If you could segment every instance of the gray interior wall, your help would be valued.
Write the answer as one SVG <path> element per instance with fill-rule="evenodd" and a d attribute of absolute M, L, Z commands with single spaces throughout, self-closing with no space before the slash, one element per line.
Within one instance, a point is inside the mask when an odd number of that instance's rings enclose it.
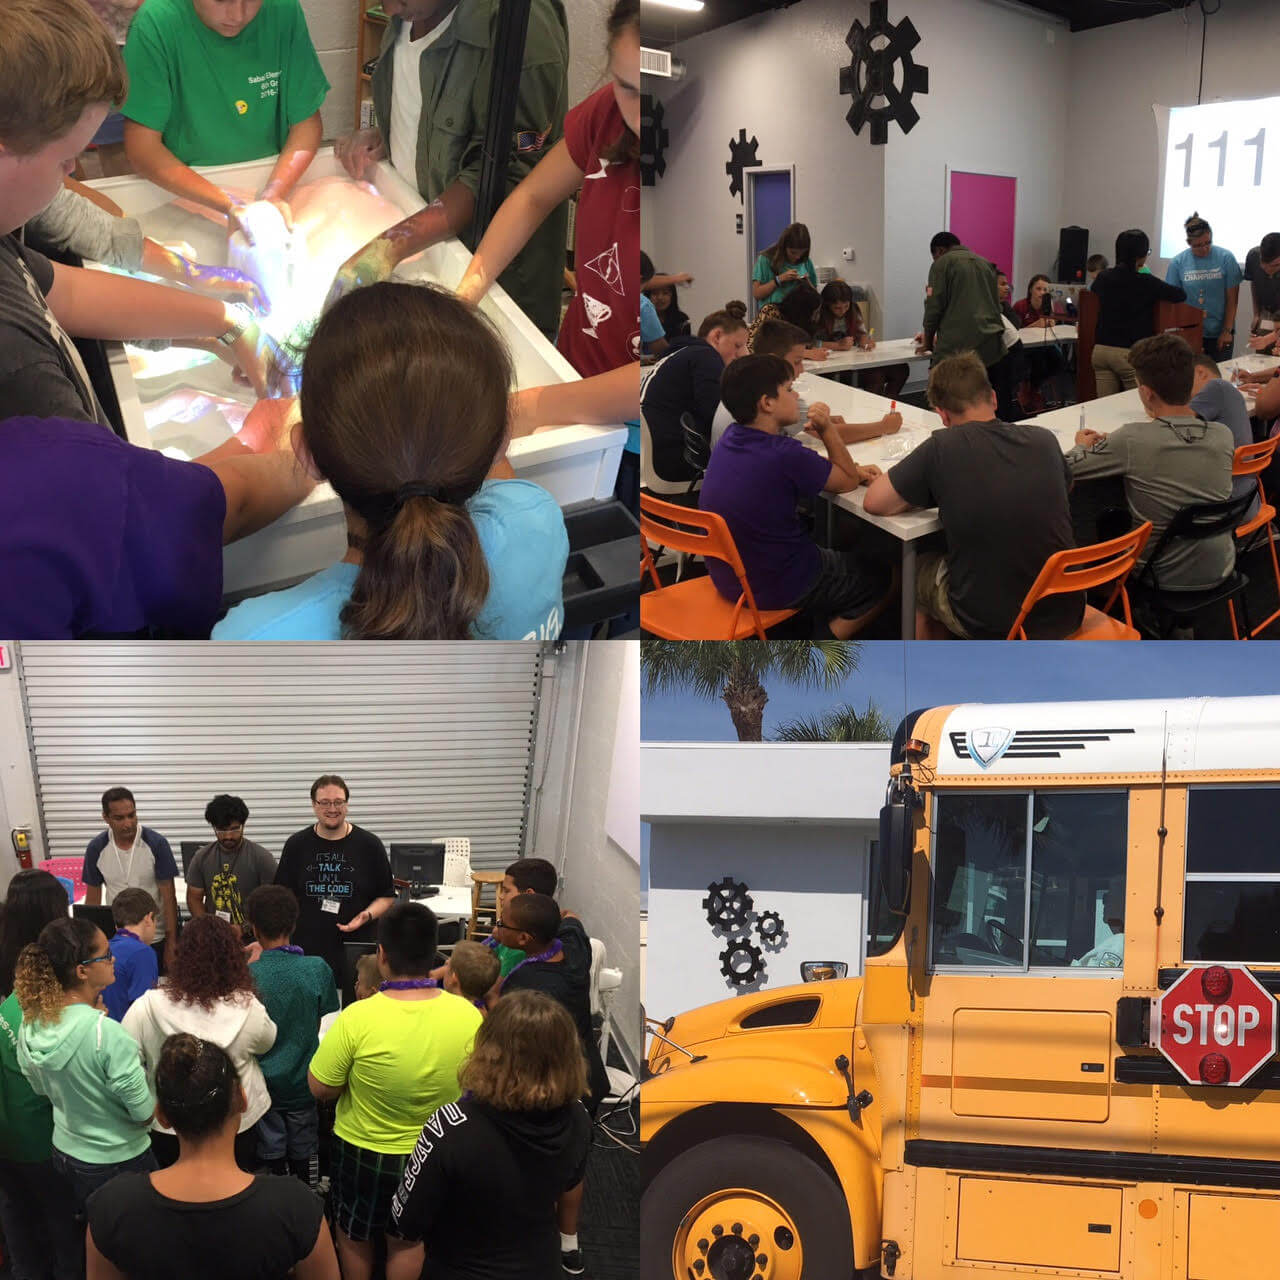
<path fill-rule="evenodd" d="M 1062 210 L 1064 221 L 1090 227 L 1090 249 L 1114 260 L 1114 240 L 1119 231 L 1135 226 L 1146 230 L 1158 249 L 1156 218 L 1159 164 L 1154 103 L 1168 107 L 1195 105 L 1200 68 L 1201 18 L 1194 8 L 1073 35 L 1067 115 L 1068 145 Z M 1274 5 L 1259 0 L 1232 0 L 1210 18 L 1205 32 L 1204 103 L 1277 95 L 1275 50 L 1280 24 Z M 1241 290 L 1237 332 L 1245 332 L 1253 314 L 1247 286 Z M 1167 263 L 1153 255 L 1149 265 L 1161 275 Z"/>
<path fill-rule="evenodd" d="M 928 247 L 931 236 L 944 228 L 948 168 L 1017 177 L 1018 189 L 1013 286 L 1018 297 L 1033 272 L 1050 272 L 1057 250 L 1065 154 L 1070 35 L 1059 21 L 989 0 L 914 0 L 908 11 L 922 38 L 912 57 L 929 68 L 929 95 L 915 101 L 922 120 L 905 136 L 892 124 L 884 160 L 884 332 L 891 337 L 909 336 L 921 327 L 923 293 L 930 264 Z M 896 22 L 903 6 L 889 14 Z"/>
<path fill-rule="evenodd" d="M 561 871 L 560 904 L 582 916 L 589 933 L 606 944 L 606 964 L 621 969 L 624 980 L 613 1001 L 615 1031 L 634 1067 L 641 1040 L 638 1019 L 640 980 L 638 863 L 607 835 L 606 826 L 620 699 L 635 696 L 627 680 L 628 651 L 637 647 L 635 642 L 609 642 L 574 647 L 556 660 L 554 708 L 549 705 L 546 679 L 542 717 L 550 736 L 535 755 L 534 776 L 537 810 L 533 819 L 531 852 L 552 861 Z"/>
<path fill-rule="evenodd" d="M 688 63 L 688 74 L 681 82 L 645 76 L 642 88 L 662 101 L 671 138 L 665 175 L 642 193 L 642 245 L 660 270 L 692 272 L 696 282 L 681 291 L 681 305 L 696 326 L 701 317 L 732 299 L 749 298 L 745 237 L 735 233 L 735 216 L 745 210 L 741 198 L 730 195 L 725 165 L 740 128 L 759 139 L 758 158 L 766 166 L 794 165 L 796 217 L 810 228 L 814 265 L 835 267 L 842 278 L 867 283 L 878 297 L 883 285 L 884 152 L 870 145 L 868 134 L 854 135 L 843 120 L 851 100 L 838 94 L 839 68 L 850 60 L 844 39 L 854 18 L 868 18 L 866 0 L 806 0 L 790 8 L 735 23 L 681 43 L 674 51 Z M 843 246 L 855 248 L 856 261 L 846 264 L 839 256 Z"/>
<path fill-rule="evenodd" d="M 660 823 L 652 825 L 645 987 L 645 1011 L 657 1019 L 740 993 L 721 973 L 721 953 L 728 944 L 725 935 L 710 928 L 702 904 L 710 885 L 728 876 L 748 886 L 754 904 L 749 941 L 760 946 L 753 921 L 760 912 L 775 911 L 782 917 L 787 933 L 782 947 L 763 950 L 766 966 L 760 989 L 799 983 L 801 960 L 844 960 L 851 975 L 861 972 L 864 924 L 863 913 L 868 846 L 875 833 L 871 823 L 842 826 L 711 823 Z"/>

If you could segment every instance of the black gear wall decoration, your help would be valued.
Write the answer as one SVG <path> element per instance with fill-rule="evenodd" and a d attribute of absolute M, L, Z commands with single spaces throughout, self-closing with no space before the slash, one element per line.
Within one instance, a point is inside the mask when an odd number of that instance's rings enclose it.
<path fill-rule="evenodd" d="M 755 135 L 747 142 L 745 128 L 741 128 L 737 140 L 730 139 L 731 159 L 726 163 L 725 170 L 731 179 L 729 189 L 731 196 L 737 195 L 741 201 L 744 197 L 743 169 L 747 167 L 759 167 L 763 162 L 757 157 L 758 139 Z"/>
<path fill-rule="evenodd" d="M 895 26 L 888 23 L 888 0 L 870 0 L 870 25 L 865 28 L 859 19 L 854 21 L 844 41 L 853 56 L 850 65 L 840 69 L 839 92 L 852 95 L 853 102 L 845 118 L 856 135 L 870 121 L 870 140 L 873 145 L 886 145 L 890 120 L 897 122 L 905 135 L 919 122 L 919 115 L 911 100 L 915 93 L 928 93 L 928 69 L 915 63 L 911 54 L 921 39 L 910 19 L 905 17 Z M 894 69 L 900 61 L 902 69 L 900 86 Z M 871 105 L 878 98 L 885 99 L 885 105 Z M 882 36 L 885 42 L 876 48 L 876 43 Z"/>
<path fill-rule="evenodd" d="M 730 931 L 741 929 L 747 922 L 748 915 L 753 907 L 753 900 L 745 884 L 733 881 L 732 877 L 726 876 L 720 881 L 709 884 L 707 897 L 701 903 L 709 923 L 713 929 L 717 927 Z"/>
<path fill-rule="evenodd" d="M 780 914 L 774 911 L 765 911 L 758 915 L 755 923 L 757 933 L 762 943 L 769 946 L 775 946 L 783 940 L 786 931 L 784 922 Z"/>
<path fill-rule="evenodd" d="M 738 987 L 750 986 L 761 976 L 764 968 L 764 960 L 761 950 L 747 940 L 732 941 L 720 955 L 721 962 L 721 971 L 729 982 Z"/>
<path fill-rule="evenodd" d="M 642 94 L 641 99 L 640 164 L 642 186 L 655 186 L 657 179 L 666 172 L 665 152 L 670 140 L 669 130 L 664 126 L 665 111 L 662 102 L 649 94 Z"/>

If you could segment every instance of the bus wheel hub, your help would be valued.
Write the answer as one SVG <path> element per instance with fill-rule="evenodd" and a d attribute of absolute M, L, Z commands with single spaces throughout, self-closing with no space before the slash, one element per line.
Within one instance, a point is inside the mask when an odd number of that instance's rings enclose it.
<path fill-rule="evenodd" d="M 675 1274 L 690 1280 L 800 1280 L 803 1269 L 803 1256 L 796 1227 L 789 1214 L 772 1199 L 756 1191 L 726 1190 L 705 1198 L 686 1213 L 675 1242 Z"/>

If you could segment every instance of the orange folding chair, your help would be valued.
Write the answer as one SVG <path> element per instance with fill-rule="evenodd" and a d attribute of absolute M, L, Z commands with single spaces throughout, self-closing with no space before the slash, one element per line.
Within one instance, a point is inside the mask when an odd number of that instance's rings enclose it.
<path fill-rule="evenodd" d="M 1051 555 L 1027 594 L 1007 639 L 1027 639 L 1024 624 L 1033 607 L 1043 598 L 1058 594 L 1081 592 L 1114 581 L 1115 585 L 1103 611 L 1086 604 L 1081 626 L 1065 639 L 1072 640 L 1138 640 L 1142 637 L 1133 624 L 1125 583 L 1152 531 L 1151 522 L 1145 522 L 1121 537 L 1085 547 L 1065 550 Z M 1123 621 L 1109 615 L 1118 596 L 1123 606 Z"/>
<path fill-rule="evenodd" d="M 641 629 L 662 638 L 678 640 L 735 640 L 755 635 L 760 640 L 766 639 L 766 630 L 797 614 L 797 609 L 758 610 L 738 551 L 723 517 L 662 501 L 644 491 L 640 492 L 642 573 L 648 573 L 653 589 L 641 595 Z M 722 561 L 734 571 L 742 590 L 736 602 L 730 602 L 720 595 L 709 575 L 662 586 L 648 546 L 650 540 L 661 546 Z"/>
<path fill-rule="evenodd" d="M 1238 544 L 1250 540 L 1257 541 L 1255 534 L 1265 538 L 1273 565 L 1273 574 L 1280 598 L 1280 564 L 1273 539 L 1272 521 L 1276 518 L 1276 508 L 1268 502 L 1262 485 L 1261 474 L 1267 469 L 1280 442 L 1280 435 L 1260 442 L 1241 446 L 1234 451 L 1232 477 L 1254 476 L 1257 484 L 1259 507 L 1255 515 L 1236 528 L 1235 537 Z M 1250 638 L 1255 637 L 1280 616 L 1280 606 L 1275 611 L 1250 631 Z M 1238 547 L 1238 553 L 1253 550 L 1252 542 L 1249 546 Z"/>

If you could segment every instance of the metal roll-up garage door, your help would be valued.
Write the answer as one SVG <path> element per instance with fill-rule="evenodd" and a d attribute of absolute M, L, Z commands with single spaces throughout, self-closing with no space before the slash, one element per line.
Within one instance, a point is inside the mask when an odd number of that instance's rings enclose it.
<path fill-rule="evenodd" d="M 376 833 L 385 842 L 461 836 L 471 839 L 473 868 L 498 868 L 524 853 L 531 766 L 538 710 L 543 648 L 534 643 L 378 643 L 24 644 L 20 650 L 24 700 L 48 855 L 77 856 L 101 828 L 100 795 L 108 786 L 124 785 L 134 792 L 141 821 L 167 836 L 177 856 L 180 841 L 213 839 L 202 813 L 210 797 L 221 791 L 242 796 L 251 811 L 247 834 L 278 857 L 286 836 L 314 821 L 308 788 L 320 773 L 339 773 L 351 789 L 349 820 Z"/>

